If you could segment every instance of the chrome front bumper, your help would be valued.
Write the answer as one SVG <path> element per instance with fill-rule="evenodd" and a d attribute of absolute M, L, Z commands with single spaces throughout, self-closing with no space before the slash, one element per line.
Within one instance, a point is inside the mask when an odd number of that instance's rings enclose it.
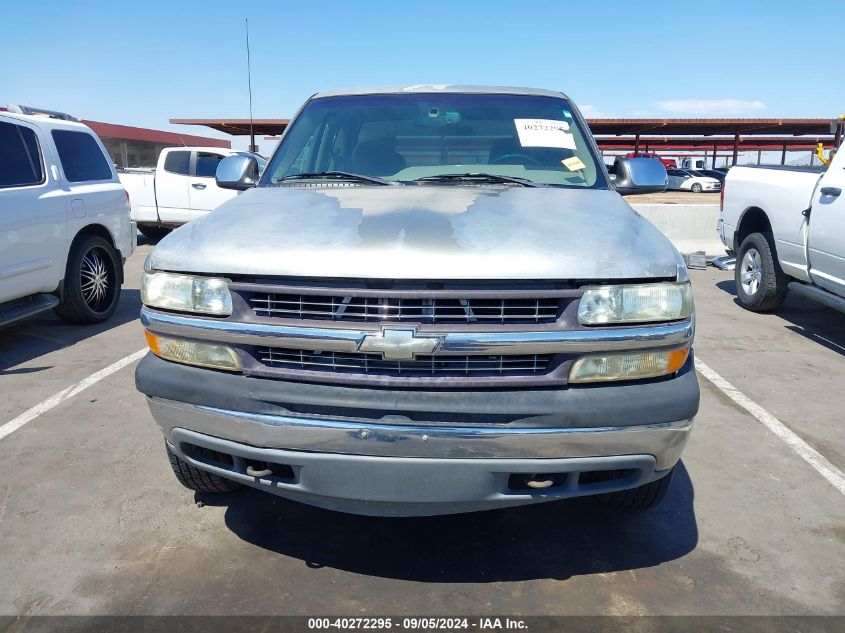
<path fill-rule="evenodd" d="M 177 427 L 239 443 L 262 448 L 368 456 L 447 459 L 456 458 L 515 458 L 542 459 L 644 454 L 654 455 L 657 470 L 669 469 L 679 458 L 692 427 L 692 419 L 665 424 L 584 428 L 511 428 L 475 426 L 436 426 L 373 424 L 336 420 L 247 413 L 220 409 L 148 397 L 151 413 L 168 440 Z"/>
<path fill-rule="evenodd" d="M 415 516 L 473 511 L 616 491 L 639 486 L 664 476 L 678 460 L 692 428 L 691 420 L 647 426 L 549 429 L 462 427 L 428 427 L 362 423 L 236 412 L 149 397 L 148 403 L 172 450 L 184 460 L 198 468 L 244 484 L 324 508 L 367 515 Z M 542 490 L 513 489 L 513 479 L 538 473 L 554 474 L 556 485 Z M 596 481 L 581 475 L 599 471 L 625 471 L 624 476 L 608 481 Z M 274 468 L 274 473 L 252 476 L 254 466 Z M 211 454 L 224 455 L 226 460 L 207 457 Z"/>

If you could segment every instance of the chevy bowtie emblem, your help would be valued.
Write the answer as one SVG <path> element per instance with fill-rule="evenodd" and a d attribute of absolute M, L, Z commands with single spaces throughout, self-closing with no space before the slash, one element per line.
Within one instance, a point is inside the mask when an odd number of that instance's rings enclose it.
<path fill-rule="evenodd" d="M 415 329 L 391 329 L 383 328 L 380 332 L 366 335 L 359 346 L 359 351 L 366 353 L 382 353 L 384 360 L 413 360 L 418 355 L 429 355 L 435 352 L 441 341 L 441 337 L 431 337 L 417 336 Z"/>

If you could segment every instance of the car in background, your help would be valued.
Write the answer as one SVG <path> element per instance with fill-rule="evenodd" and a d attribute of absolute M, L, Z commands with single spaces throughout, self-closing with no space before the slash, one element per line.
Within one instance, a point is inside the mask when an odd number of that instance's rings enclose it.
<path fill-rule="evenodd" d="M 694 193 L 711 192 L 719 192 L 721 189 L 721 182 L 715 178 L 710 177 L 697 170 L 683 169 L 667 169 L 668 181 L 668 189 L 673 190 L 681 190 L 690 191 Z"/>
<path fill-rule="evenodd" d="M 141 233 L 151 239 L 159 239 L 175 228 L 189 221 L 205 215 L 227 201 L 236 196 L 237 192 L 220 188 L 215 180 L 217 166 L 226 157 L 240 155 L 254 158 L 261 172 L 267 161 L 260 155 L 248 152 L 212 147 L 171 147 L 161 150 L 156 169 L 129 169 L 119 171 L 119 178 L 129 194 L 132 219 L 136 222 Z"/>
<path fill-rule="evenodd" d="M 686 157 L 682 159 L 680 166 L 681 169 L 696 170 L 702 170 L 707 168 L 707 163 L 705 158 L 699 157 Z"/>
<path fill-rule="evenodd" d="M 725 178 L 727 174 L 723 171 L 715 169 L 702 169 L 700 170 L 695 170 L 706 176 L 717 179 L 720 183 L 720 184 L 724 185 Z"/>
<path fill-rule="evenodd" d="M 136 247 L 136 229 L 129 216 L 129 202 L 103 144 L 90 128 L 69 115 L 52 111 L 12 105 L 0 113 L 0 326 L 52 309 L 62 318 L 72 323 L 94 323 L 109 319 L 118 304 L 123 277 L 123 263 Z"/>

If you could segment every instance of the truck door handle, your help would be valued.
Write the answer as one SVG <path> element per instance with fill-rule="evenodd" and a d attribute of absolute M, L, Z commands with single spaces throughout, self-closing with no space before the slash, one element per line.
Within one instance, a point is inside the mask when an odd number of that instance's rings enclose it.
<path fill-rule="evenodd" d="M 841 193 L 841 188 L 835 187 L 822 187 L 820 191 L 821 195 L 825 196 L 838 197 Z"/>
<path fill-rule="evenodd" d="M 192 187 L 196 189 L 202 190 L 206 188 L 206 185 L 202 183 L 192 183 Z"/>

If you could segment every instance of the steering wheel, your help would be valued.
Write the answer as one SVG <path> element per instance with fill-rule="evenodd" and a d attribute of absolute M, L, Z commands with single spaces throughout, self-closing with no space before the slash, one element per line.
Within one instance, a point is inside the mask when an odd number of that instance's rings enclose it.
<path fill-rule="evenodd" d="M 542 167 L 542 163 L 541 163 L 536 159 L 530 156 L 525 154 L 512 152 L 504 154 L 490 161 L 490 164 L 498 164 L 505 159 L 510 158 L 517 158 L 529 163 L 533 165 L 538 167 Z"/>

